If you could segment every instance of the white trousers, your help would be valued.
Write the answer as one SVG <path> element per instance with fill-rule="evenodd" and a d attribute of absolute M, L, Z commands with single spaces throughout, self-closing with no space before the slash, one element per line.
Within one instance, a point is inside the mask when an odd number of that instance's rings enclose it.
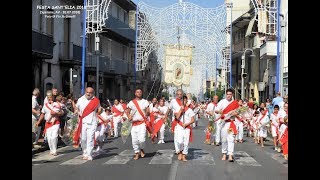
<path fill-rule="evenodd" d="M 222 148 L 222 153 L 224 154 L 226 153 L 228 155 L 233 155 L 234 149 L 234 141 L 235 135 L 231 132 L 232 133 L 228 133 L 228 130 L 230 126 L 230 122 L 226 122 L 222 124 L 221 134 Z"/>
<path fill-rule="evenodd" d="M 190 129 L 186 128 L 184 128 L 178 124 L 175 126 L 174 137 L 174 141 L 176 153 L 179 153 L 181 150 L 183 154 L 187 155 L 188 153 L 188 147 L 190 135 Z"/>
<path fill-rule="evenodd" d="M 163 124 L 160 129 L 159 132 L 159 141 L 162 140 L 164 140 L 164 136 L 165 124 Z"/>
<path fill-rule="evenodd" d="M 118 137 L 119 136 L 118 133 L 119 132 L 118 129 L 118 125 L 120 121 L 121 123 L 122 117 L 120 116 L 116 116 L 118 117 L 113 117 L 114 129 L 114 137 Z"/>
<path fill-rule="evenodd" d="M 144 123 L 141 124 L 136 126 L 132 126 L 131 131 L 132 141 L 132 145 L 135 153 L 139 153 L 142 148 L 143 150 L 145 146 L 146 134 L 146 124 Z"/>
<path fill-rule="evenodd" d="M 277 135 L 277 129 L 279 128 L 272 125 L 271 127 L 272 133 L 272 137 L 276 137 Z"/>
<path fill-rule="evenodd" d="M 235 138 L 237 140 L 243 140 L 243 122 L 236 120 L 235 122 L 238 133 Z"/>
<path fill-rule="evenodd" d="M 267 127 L 265 126 L 261 127 L 260 127 L 258 132 L 258 136 L 261 137 L 266 138 L 267 136 Z"/>
<path fill-rule="evenodd" d="M 83 123 L 82 125 L 81 138 L 81 147 L 83 151 L 83 156 L 87 157 L 91 157 L 92 159 L 92 151 L 94 147 L 94 137 L 97 126 L 97 124 L 96 123 L 92 124 Z"/>
<path fill-rule="evenodd" d="M 221 129 L 222 123 L 221 125 L 221 120 L 219 120 L 215 122 L 215 128 L 216 128 L 214 136 L 215 136 L 215 141 L 216 143 L 220 143 L 221 139 Z"/>
<path fill-rule="evenodd" d="M 98 126 L 95 132 L 95 137 L 96 141 L 103 142 L 104 136 L 104 134 L 106 130 L 106 126 L 104 124 L 100 124 L 102 125 Z"/>
<path fill-rule="evenodd" d="M 51 128 L 46 129 L 46 136 L 48 144 L 50 149 L 50 153 L 56 153 L 58 140 L 58 132 L 60 125 L 61 124 L 57 124 L 50 127 Z"/>

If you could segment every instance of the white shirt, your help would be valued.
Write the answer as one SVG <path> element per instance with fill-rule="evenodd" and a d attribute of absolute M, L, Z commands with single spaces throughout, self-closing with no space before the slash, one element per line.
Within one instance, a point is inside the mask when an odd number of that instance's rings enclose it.
<path fill-rule="evenodd" d="M 45 114 L 44 117 L 45 120 L 48 121 L 54 122 L 57 117 L 52 117 L 51 112 L 52 109 L 55 112 L 59 112 L 61 110 L 61 106 L 60 103 L 56 102 L 55 102 L 51 104 L 48 103 L 43 106 L 45 107 L 43 107 L 41 112 Z"/>
<path fill-rule="evenodd" d="M 215 110 L 216 110 L 220 111 L 225 109 L 228 105 L 234 101 L 233 99 L 230 101 L 226 100 L 228 99 L 223 99 L 221 100 L 220 100 L 215 108 Z"/>
<path fill-rule="evenodd" d="M 189 109 L 180 117 L 182 118 L 179 118 L 179 122 L 180 121 L 185 124 L 189 123 L 190 121 L 191 123 L 191 118 L 195 116 L 195 114 L 191 108 L 187 108 Z"/>
<path fill-rule="evenodd" d="M 156 122 L 162 118 L 164 118 L 166 113 L 167 113 L 167 112 L 169 108 L 166 106 L 161 106 L 163 107 L 159 106 L 158 108 L 160 113 L 159 113 L 157 117 Z M 160 115 L 161 112 L 162 115 Z"/>
<path fill-rule="evenodd" d="M 267 125 L 269 122 L 269 118 L 267 114 L 262 118 L 263 115 L 262 114 L 261 112 L 259 116 L 258 115 L 258 120 L 257 121 L 262 124 L 259 124 L 259 127 L 263 127 Z"/>
<path fill-rule="evenodd" d="M 145 120 L 143 118 L 138 111 L 135 105 L 131 100 L 126 107 L 131 109 L 131 112 L 129 113 L 133 114 L 133 118 L 132 121 L 141 121 Z M 149 104 L 149 102 L 147 100 L 143 99 L 139 100 L 137 100 L 139 106 L 141 110 L 142 111 L 144 116 L 146 117 L 146 109 L 148 108 Z"/>
<path fill-rule="evenodd" d="M 122 113 L 123 112 L 124 112 L 123 106 L 119 103 L 118 105 L 112 105 L 117 109 Z M 113 116 L 117 117 L 116 116 L 116 113 L 113 112 Z M 118 114 L 118 116 L 119 116 L 119 115 Z"/>
<path fill-rule="evenodd" d="M 173 115 L 172 120 L 174 120 L 174 113 L 176 113 L 180 111 L 181 107 L 176 100 L 177 99 L 172 99 L 170 103 L 169 108 L 173 111 Z M 182 98 L 181 100 L 181 104 L 183 102 Z"/>
<path fill-rule="evenodd" d="M 285 131 L 285 129 L 288 127 L 284 124 L 281 124 L 280 129 L 279 127 L 280 138 L 282 136 Z"/>
<path fill-rule="evenodd" d="M 270 116 L 270 120 L 273 122 L 271 123 L 277 127 L 278 127 L 279 123 L 276 121 L 281 117 L 281 113 L 278 112 L 276 116 L 273 112 Z"/>
<path fill-rule="evenodd" d="M 36 110 L 36 111 L 41 109 L 40 108 L 40 107 L 36 99 L 37 97 L 36 96 L 32 96 L 32 108 Z M 32 113 L 32 119 L 38 119 L 39 117 L 40 116 Z"/>
<path fill-rule="evenodd" d="M 110 113 L 108 116 L 107 114 L 104 110 L 100 115 L 101 115 L 101 117 L 105 120 L 112 120 L 110 119 L 114 116 Z"/>
<path fill-rule="evenodd" d="M 214 111 L 216 107 L 212 102 L 210 103 L 209 103 L 205 111 L 206 112 L 214 112 Z"/>
<path fill-rule="evenodd" d="M 77 102 L 76 106 L 79 111 L 79 114 L 81 117 L 84 110 L 91 100 L 97 97 L 93 97 L 93 98 L 89 100 L 84 96 L 86 95 L 84 95 L 80 97 Z M 95 110 L 82 119 L 82 123 L 85 124 L 83 123 L 90 124 L 97 124 L 98 120 L 96 112 L 97 110 L 100 106 L 100 103 Z"/>

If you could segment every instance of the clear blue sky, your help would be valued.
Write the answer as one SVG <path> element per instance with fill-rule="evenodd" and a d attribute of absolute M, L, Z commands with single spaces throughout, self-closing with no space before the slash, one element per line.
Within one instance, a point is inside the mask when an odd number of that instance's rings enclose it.
<path fill-rule="evenodd" d="M 200 6 L 208 8 L 213 8 L 222 5 L 224 2 L 224 0 L 182 0 L 185 2 L 191 2 Z M 163 7 L 179 2 L 179 0 L 132 0 L 133 2 L 137 4 L 140 1 L 142 1 L 150 5 L 157 7 Z"/>

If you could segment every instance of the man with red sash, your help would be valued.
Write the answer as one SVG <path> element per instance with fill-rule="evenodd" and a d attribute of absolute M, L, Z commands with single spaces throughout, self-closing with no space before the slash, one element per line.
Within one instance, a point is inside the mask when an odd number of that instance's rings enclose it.
<path fill-rule="evenodd" d="M 51 94 L 46 96 L 47 102 L 42 109 L 42 113 L 36 125 L 38 126 L 44 118 L 46 120 L 44 132 L 50 149 L 50 154 L 56 156 L 57 154 L 56 150 L 57 150 L 58 137 L 58 133 L 60 125 L 59 115 L 60 116 L 64 114 L 59 102 L 53 102 L 53 95 Z M 58 100 L 62 100 L 62 96 L 59 96 L 56 98 L 61 98 Z"/>
<path fill-rule="evenodd" d="M 205 110 L 207 114 L 211 115 L 209 116 L 213 116 L 217 117 L 218 116 L 214 111 L 217 106 L 219 99 L 219 98 L 216 94 L 213 98 L 212 102 L 208 104 L 207 109 Z M 221 119 L 220 119 L 216 121 L 215 122 L 215 134 L 213 135 L 215 138 L 215 142 L 212 142 L 212 146 L 213 145 L 219 146 L 220 145 L 220 141 L 221 137 L 220 139 L 221 127 Z"/>
<path fill-rule="evenodd" d="M 81 147 L 83 151 L 83 160 L 93 160 L 92 153 L 92 151 L 94 147 L 94 139 L 95 133 L 97 126 L 98 120 L 97 116 L 97 112 L 100 108 L 100 100 L 94 96 L 94 89 L 90 87 L 87 87 L 85 91 L 85 95 L 79 98 L 76 105 L 76 109 L 75 114 L 79 114 L 79 118 L 78 127 L 75 133 L 73 141 L 74 141 L 74 145 L 76 148 L 79 144 L 80 133 L 81 135 Z"/>
<path fill-rule="evenodd" d="M 177 146 L 176 152 L 178 155 L 178 160 L 187 161 L 186 156 L 188 153 L 188 147 L 189 141 L 192 142 L 192 129 L 191 124 L 194 123 L 194 118 L 195 114 L 192 109 L 187 106 L 188 99 L 187 96 L 183 96 L 183 104 L 181 109 L 176 113 L 175 114 L 175 118 L 174 122 L 176 123 L 174 131 L 174 137 L 175 135 L 174 142 L 176 148 Z"/>
<path fill-rule="evenodd" d="M 261 112 L 259 116 L 258 117 L 257 124 L 258 122 L 258 136 L 260 140 L 261 146 L 262 147 L 264 147 L 264 144 L 263 139 L 267 137 L 267 126 L 266 126 L 269 122 L 269 116 L 267 115 L 268 111 L 268 109 L 264 108 L 260 108 L 260 112 Z"/>
<path fill-rule="evenodd" d="M 183 98 L 183 91 L 182 89 L 178 89 L 176 92 L 176 98 L 171 100 L 170 102 L 169 109 L 171 109 L 173 112 L 172 123 L 171 128 L 171 132 L 174 132 L 176 124 L 177 124 L 178 120 L 179 120 L 177 116 L 179 111 L 183 110 L 183 104 L 182 106 L 183 101 L 182 96 Z M 175 147 L 175 151 L 177 152 L 179 151 L 178 144 L 176 143 L 174 143 Z M 174 142 L 177 142 L 177 137 L 175 133 L 174 136 Z"/>
<path fill-rule="evenodd" d="M 159 112 L 153 126 L 154 127 L 153 132 L 152 138 L 157 137 L 158 137 L 157 133 L 160 132 L 158 144 L 165 143 L 164 140 L 165 120 L 166 121 L 168 114 L 168 108 L 169 107 L 165 106 L 165 99 L 160 99 L 159 108 L 158 106 Z"/>
<path fill-rule="evenodd" d="M 114 133 L 114 137 L 118 137 L 118 132 L 119 132 L 118 128 L 118 124 L 121 122 L 123 113 L 124 111 L 123 106 L 121 105 L 117 99 L 114 100 L 114 104 L 111 109 L 111 110 L 113 114 L 113 121 Z"/>
<path fill-rule="evenodd" d="M 132 145 L 135 153 L 134 160 L 140 159 L 139 158 L 139 156 L 144 157 L 145 155 L 144 149 L 145 145 L 146 133 L 147 125 L 146 123 L 147 119 L 147 115 L 149 115 L 149 107 L 148 109 L 149 104 L 148 101 L 142 98 L 142 90 L 138 88 L 138 89 L 135 90 L 135 99 L 131 100 L 127 105 L 127 109 L 126 112 L 128 119 L 128 120 L 132 122 L 131 134 L 132 138 Z"/>
<path fill-rule="evenodd" d="M 152 101 L 153 102 L 149 104 L 149 109 L 150 113 L 149 118 L 149 123 L 148 121 L 150 128 L 154 129 L 153 128 L 153 126 L 159 112 L 159 109 L 157 108 L 158 104 L 158 102 L 157 98 L 153 98 Z M 152 135 L 150 134 L 148 134 L 148 138 L 149 137 L 151 136 L 152 141 L 153 139 Z"/>
<path fill-rule="evenodd" d="M 277 140 L 279 136 L 279 124 L 281 116 L 281 113 L 279 113 L 279 109 L 280 109 L 278 105 L 276 105 L 275 104 L 274 109 L 273 113 L 270 116 L 271 130 L 274 143 L 274 149 L 276 152 L 278 148 L 277 144 Z"/>
<path fill-rule="evenodd" d="M 216 108 L 215 113 L 220 114 L 222 115 L 215 120 L 221 119 L 223 121 L 222 124 L 221 131 L 222 151 L 223 157 L 222 155 L 222 160 L 226 160 L 226 156 L 228 155 L 228 161 L 233 162 L 234 143 L 235 135 L 237 134 L 237 130 L 235 125 L 234 122 L 234 118 L 236 114 L 237 116 L 236 110 L 239 106 L 238 102 L 233 99 L 233 94 L 234 94 L 232 89 L 227 89 L 226 92 L 226 98 L 219 101 L 219 102 Z"/>

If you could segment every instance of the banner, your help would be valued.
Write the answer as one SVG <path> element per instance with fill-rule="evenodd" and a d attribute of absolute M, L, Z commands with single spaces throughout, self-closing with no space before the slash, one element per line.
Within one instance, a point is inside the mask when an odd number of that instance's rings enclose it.
<path fill-rule="evenodd" d="M 165 48 L 165 82 L 168 84 L 173 84 L 176 86 L 186 85 L 188 86 L 190 82 L 191 69 L 190 64 L 191 66 L 192 54 L 192 46 L 180 46 L 180 49 L 178 46 L 174 45 L 166 45 Z"/>

